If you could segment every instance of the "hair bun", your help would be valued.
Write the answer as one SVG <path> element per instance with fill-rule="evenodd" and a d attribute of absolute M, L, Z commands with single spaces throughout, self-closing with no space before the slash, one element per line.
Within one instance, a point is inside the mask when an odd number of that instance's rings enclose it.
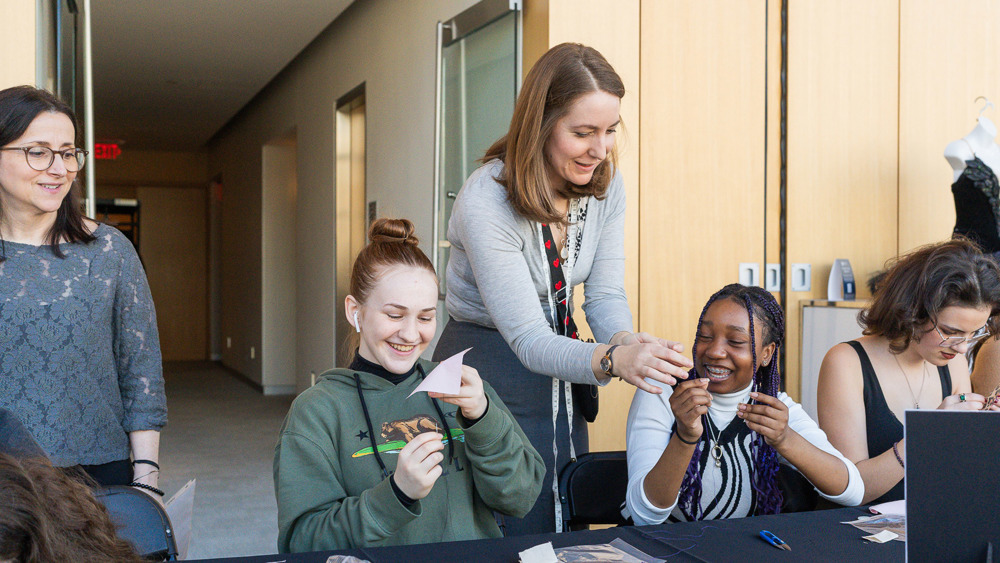
<path fill-rule="evenodd" d="M 406 219 L 378 218 L 370 225 L 368 234 L 369 240 L 373 243 L 404 243 L 416 246 L 419 241 L 414 235 L 415 228 L 412 222 Z"/>

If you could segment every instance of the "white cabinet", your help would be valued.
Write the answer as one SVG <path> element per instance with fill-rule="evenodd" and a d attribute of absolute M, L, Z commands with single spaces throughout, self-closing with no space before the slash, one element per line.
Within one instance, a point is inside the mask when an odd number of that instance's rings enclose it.
<path fill-rule="evenodd" d="M 800 302 L 801 316 L 801 404 L 807 413 L 816 421 L 817 387 L 819 371 L 823 359 L 828 350 L 838 343 L 856 339 L 862 335 L 862 329 L 857 320 L 857 314 L 867 305 L 868 301 L 843 301 L 805 300 Z"/>

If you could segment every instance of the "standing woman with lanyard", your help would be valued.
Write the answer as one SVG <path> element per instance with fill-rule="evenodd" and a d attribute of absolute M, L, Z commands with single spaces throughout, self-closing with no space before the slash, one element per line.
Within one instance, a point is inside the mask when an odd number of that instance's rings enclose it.
<path fill-rule="evenodd" d="M 0 409 L 7 409 L 28 429 L 56 467 L 78 466 L 102 485 L 130 485 L 163 497 L 158 485 L 159 430 L 166 424 L 166 402 L 155 312 L 145 274 L 132 243 L 116 228 L 84 218 L 72 187 L 86 160 L 86 152 L 76 146 L 75 114 L 63 101 L 44 90 L 23 86 L 0 91 Z"/>
<path fill-rule="evenodd" d="M 451 249 L 447 273 L 447 310 L 451 318 L 434 352 L 437 361 L 472 346 L 464 361 L 477 369 L 499 394 L 546 463 L 546 487 L 532 511 L 522 519 L 506 519 L 508 536 L 561 530 L 561 512 L 558 499 L 558 472 L 574 457 L 589 450 L 586 421 L 597 416 L 596 387 L 616 377 L 654 394 L 661 390 L 645 381 L 645 376 L 669 385 L 686 377 L 692 362 L 680 354 L 682 345 L 632 331 L 632 320 L 624 289 L 624 242 L 625 192 L 616 157 L 615 139 L 624 87 L 620 77 L 598 51 L 582 45 L 565 43 L 552 48 L 530 69 L 517 100 L 508 133 L 487 150 L 483 165 L 470 176 L 455 202 L 448 230 Z M 583 282 L 587 294 L 583 308 L 598 343 L 579 341 L 574 322 L 572 288 Z"/>

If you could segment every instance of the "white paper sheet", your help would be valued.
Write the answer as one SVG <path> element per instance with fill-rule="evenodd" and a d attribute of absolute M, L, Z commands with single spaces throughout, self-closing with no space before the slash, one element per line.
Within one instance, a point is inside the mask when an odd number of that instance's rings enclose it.
<path fill-rule="evenodd" d="M 465 354 L 473 348 L 468 348 L 439 363 L 439 365 L 426 376 L 423 382 L 408 395 L 408 398 L 418 392 L 438 392 L 451 395 L 458 394 L 461 386 L 461 379 L 462 361 Z"/>
<path fill-rule="evenodd" d="M 888 530 L 884 530 L 876 534 L 862 537 L 864 539 L 876 543 L 884 543 L 896 539 L 898 535 Z"/>
<path fill-rule="evenodd" d="M 905 499 L 895 501 L 891 501 L 869 507 L 872 512 L 885 515 L 897 515 L 906 516 L 906 510 Z"/>
<path fill-rule="evenodd" d="M 520 563 L 559 563 L 551 542 L 546 543 L 538 545 L 519 553 Z"/>
<path fill-rule="evenodd" d="M 185 560 L 189 549 L 192 532 L 193 504 L 196 485 L 196 480 L 191 479 L 165 503 L 165 508 L 173 529 L 179 560 Z"/>

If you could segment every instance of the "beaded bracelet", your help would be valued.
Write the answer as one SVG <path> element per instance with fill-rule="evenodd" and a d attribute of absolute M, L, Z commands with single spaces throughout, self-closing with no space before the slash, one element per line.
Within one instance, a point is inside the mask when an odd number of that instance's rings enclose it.
<path fill-rule="evenodd" d="M 896 458 L 900 466 L 905 469 L 905 465 L 903 460 L 898 450 L 898 446 L 899 442 L 897 442 L 893 444 L 893 448 L 892 448 Z"/>
<path fill-rule="evenodd" d="M 132 465 L 143 464 L 152 466 L 159 471 L 160 467 L 156 462 L 150 460 L 142 459 L 136 459 L 132 461 Z"/>
<path fill-rule="evenodd" d="M 693 441 L 689 441 L 685 439 L 681 436 L 679 432 L 675 432 L 674 435 L 683 443 L 689 445 L 696 445 L 700 442 L 700 437 L 697 439 Z"/>
<path fill-rule="evenodd" d="M 132 487 L 143 489 L 154 493 L 161 497 L 165 496 L 164 491 L 150 485 L 142 483 L 137 482 L 133 482 L 129 485 Z"/>

